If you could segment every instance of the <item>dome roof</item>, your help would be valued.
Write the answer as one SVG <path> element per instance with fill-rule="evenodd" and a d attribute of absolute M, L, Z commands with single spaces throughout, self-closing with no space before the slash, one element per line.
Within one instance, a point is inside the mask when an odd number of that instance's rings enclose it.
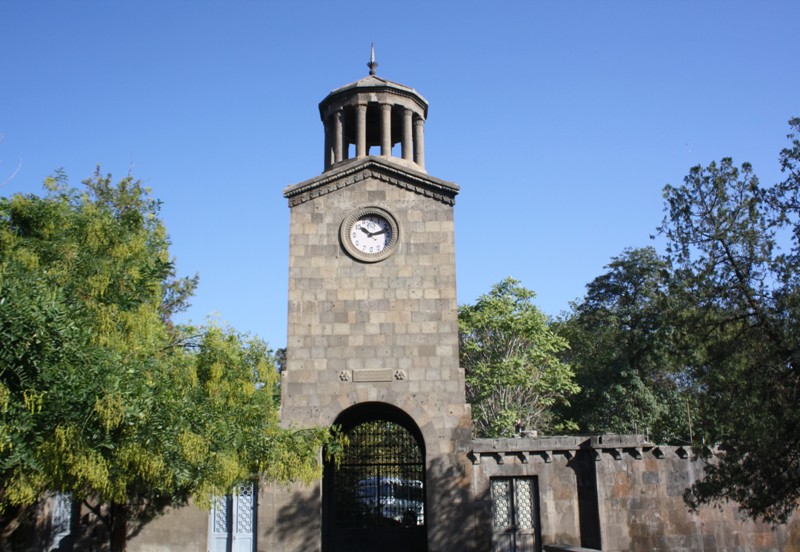
<path fill-rule="evenodd" d="M 370 75 L 366 77 L 338 88 L 332 91 L 328 96 L 336 95 L 343 92 L 355 89 L 368 88 L 393 88 L 399 91 L 415 95 L 424 100 L 420 94 L 414 89 L 392 81 L 374 75 Z"/>
<path fill-rule="evenodd" d="M 319 105 L 321 115 L 325 113 L 328 106 L 335 103 L 339 103 L 346 98 L 356 98 L 379 93 L 399 96 L 410 99 L 421 108 L 423 117 L 427 117 L 428 101 L 413 88 L 374 75 L 370 75 L 366 77 L 332 90 Z"/>

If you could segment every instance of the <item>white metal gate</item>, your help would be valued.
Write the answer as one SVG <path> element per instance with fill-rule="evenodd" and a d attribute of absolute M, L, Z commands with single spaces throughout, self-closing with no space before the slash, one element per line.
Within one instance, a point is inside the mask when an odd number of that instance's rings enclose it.
<path fill-rule="evenodd" d="M 242 484 L 230 495 L 215 498 L 212 503 L 209 520 L 209 552 L 253 552 L 255 543 L 254 533 L 256 504 L 255 495 L 255 487 L 254 483 Z"/>
<path fill-rule="evenodd" d="M 492 513 L 493 523 L 493 552 L 531 552 L 540 550 L 538 499 L 538 486 L 536 477 L 491 478 Z"/>

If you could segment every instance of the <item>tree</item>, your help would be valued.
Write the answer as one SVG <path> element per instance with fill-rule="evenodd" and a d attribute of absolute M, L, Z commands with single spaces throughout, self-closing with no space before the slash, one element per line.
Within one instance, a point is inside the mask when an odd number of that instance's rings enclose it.
<path fill-rule="evenodd" d="M 319 476 L 318 451 L 331 437 L 326 430 L 289 431 L 279 427 L 273 389 L 277 383 L 274 357 L 264 343 L 225 328 L 193 328 L 174 326 L 170 317 L 186 305 L 197 278 L 176 279 L 168 251 L 169 241 L 159 217 L 159 204 L 139 182 L 127 177 L 115 184 L 97 171 L 81 191 L 69 188 L 63 175 L 47 180 L 45 197 L 18 195 L 0 200 L 0 510 L 6 531 L 10 533 L 17 518 L 49 492 L 67 492 L 83 502 L 107 524 L 112 552 L 125 550 L 128 532 L 169 506 L 183 503 L 191 497 L 207 505 L 212 494 L 225 494 L 237 483 L 259 476 L 282 482 Z"/>
<path fill-rule="evenodd" d="M 565 410 L 565 414 L 576 421 L 581 431 L 596 433 L 646 433 L 659 442 L 689 439 L 691 422 L 686 413 L 693 411 L 691 383 L 672 351 L 674 329 L 671 316 L 676 307 L 670 300 L 668 289 L 670 275 L 667 262 L 658 255 L 653 247 L 627 249 L 607 266 L 607 272 L 587 284 L 587 292 L 583 300 L 572 305 L 572 312 L 558 324 L 558 331 L 571 345 L 561 356 L 574 367 L 581 391 Z"/>
<path fill-rule="evenodd" d="M 543 431 L 558 430 L 569 425 L 568 421 L 554 419 L 552 412 L 554 406 L 565 401 L 578 390 L 571 367 L 559 360 L 558 355 L 568 344 L 549 328 L 547 317 L 531 302 L 535 294 L 510 277 L 493 286 L 489 293 L 478 298 L 474 305 L 464 305 L 459 308 L 459 326 L 461 365 L 465 370 L 467 399 L 473 410 L 473 420 L 477 434 L 483 437 L 512 435 L 518 422 L 524 426 Z"/>
<path fill-rule="evenodd" d="M 686 361 L 701 384 L 702 415 L 707 438 L 725 446 L 717 461 L 709 463 L 706 476 L 688 491 L 685 498 L 691 505 L 735 499 L 750 516 L 773 522 L 784 522 L 800 502 L 800 261 L 800 176 L 800 118 L 789 121 L 791 146 L 783 150 L 780 157 L 786 180 L 770 187 L 762 188 L 749 163 L 737 168 L 729 157 L 705 167 L 694 166 L 680 187 L 665 187 L 666 214 L 660 230 L 667 240 L 667 255 L 674 268 L 673 294 L 692 308 L 686 310 L 680 324 Z"/>

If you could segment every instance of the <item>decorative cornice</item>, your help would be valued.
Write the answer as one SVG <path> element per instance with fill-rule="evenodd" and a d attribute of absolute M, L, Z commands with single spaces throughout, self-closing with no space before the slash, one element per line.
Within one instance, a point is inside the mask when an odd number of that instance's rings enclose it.
<path fill-rule="evenodd" d="M 702 451 L 693 451 L 691 447 L 656 445 L 648 441 L 644 435 L 602 435 L 600 436 L 557 436 L 520 438 L 472 439 L 466 453 L 468 459 L 474 464 L 482 464 L 482 459 L 494 459 L 499 465 L 504 457 L 518 457 L 523 464 L 539 457 L 544 463 L 551 463 L 555 455 L 562 455 L 568 461 L 580 451 L 587 451 L 595 461 L 602 461 L 605 455 L 617 461 L 621 460 L 627 455 L 636 460 L 643 460 L 648 454 L 657 460 L 670 459 L 695 460 L 701 456 L 717 456 L 721 449 L 714 447 L 707 447 Z"/>
<path fill-rule="evenodd" d="M 456 184 L 443 181 L 427 175 L 410 171 L 377 157 L 370 156 L 355 163 L 332 169 L 317 177 L 289 187 L 284 190 L 284 196 L 288 199 L 289 207 L 293 207 L 369 178 L 373 178 L 433 199 L 449 205 L 454 205 L 459 188 Z"/>
<path fill-rule="evenodd" d="M 324 99 L 320 102 L 319 107 L 320 116 L 324 120 L 327 112 L 332 106 L 339 108 L 357 103 L 360 94 L 369 95 L 388 94 L 410 100 L 421 109 L 423 117 L 427 117 L 428 105 L 427 100 L 413 89 L 387 81 L 377 84 L 361 85 L 360 81 L 333 91 Z"/>

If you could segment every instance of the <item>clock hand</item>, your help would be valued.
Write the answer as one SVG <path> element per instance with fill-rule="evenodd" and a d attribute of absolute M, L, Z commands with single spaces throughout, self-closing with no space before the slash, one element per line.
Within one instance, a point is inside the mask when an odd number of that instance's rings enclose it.
<path fill-rule="evenodd" d="M 363 227 L 359 227 L 361 231 L 365 233 L 369 237 L 373 236 L 372 235 L 367 229 L 362 226 Z"/>
<path fill-rule="evenodd" d="M 370 232 L 370 237 L 386 233 L 388 229 L 384 229 L 379 231 L 371 233 Z"/>

